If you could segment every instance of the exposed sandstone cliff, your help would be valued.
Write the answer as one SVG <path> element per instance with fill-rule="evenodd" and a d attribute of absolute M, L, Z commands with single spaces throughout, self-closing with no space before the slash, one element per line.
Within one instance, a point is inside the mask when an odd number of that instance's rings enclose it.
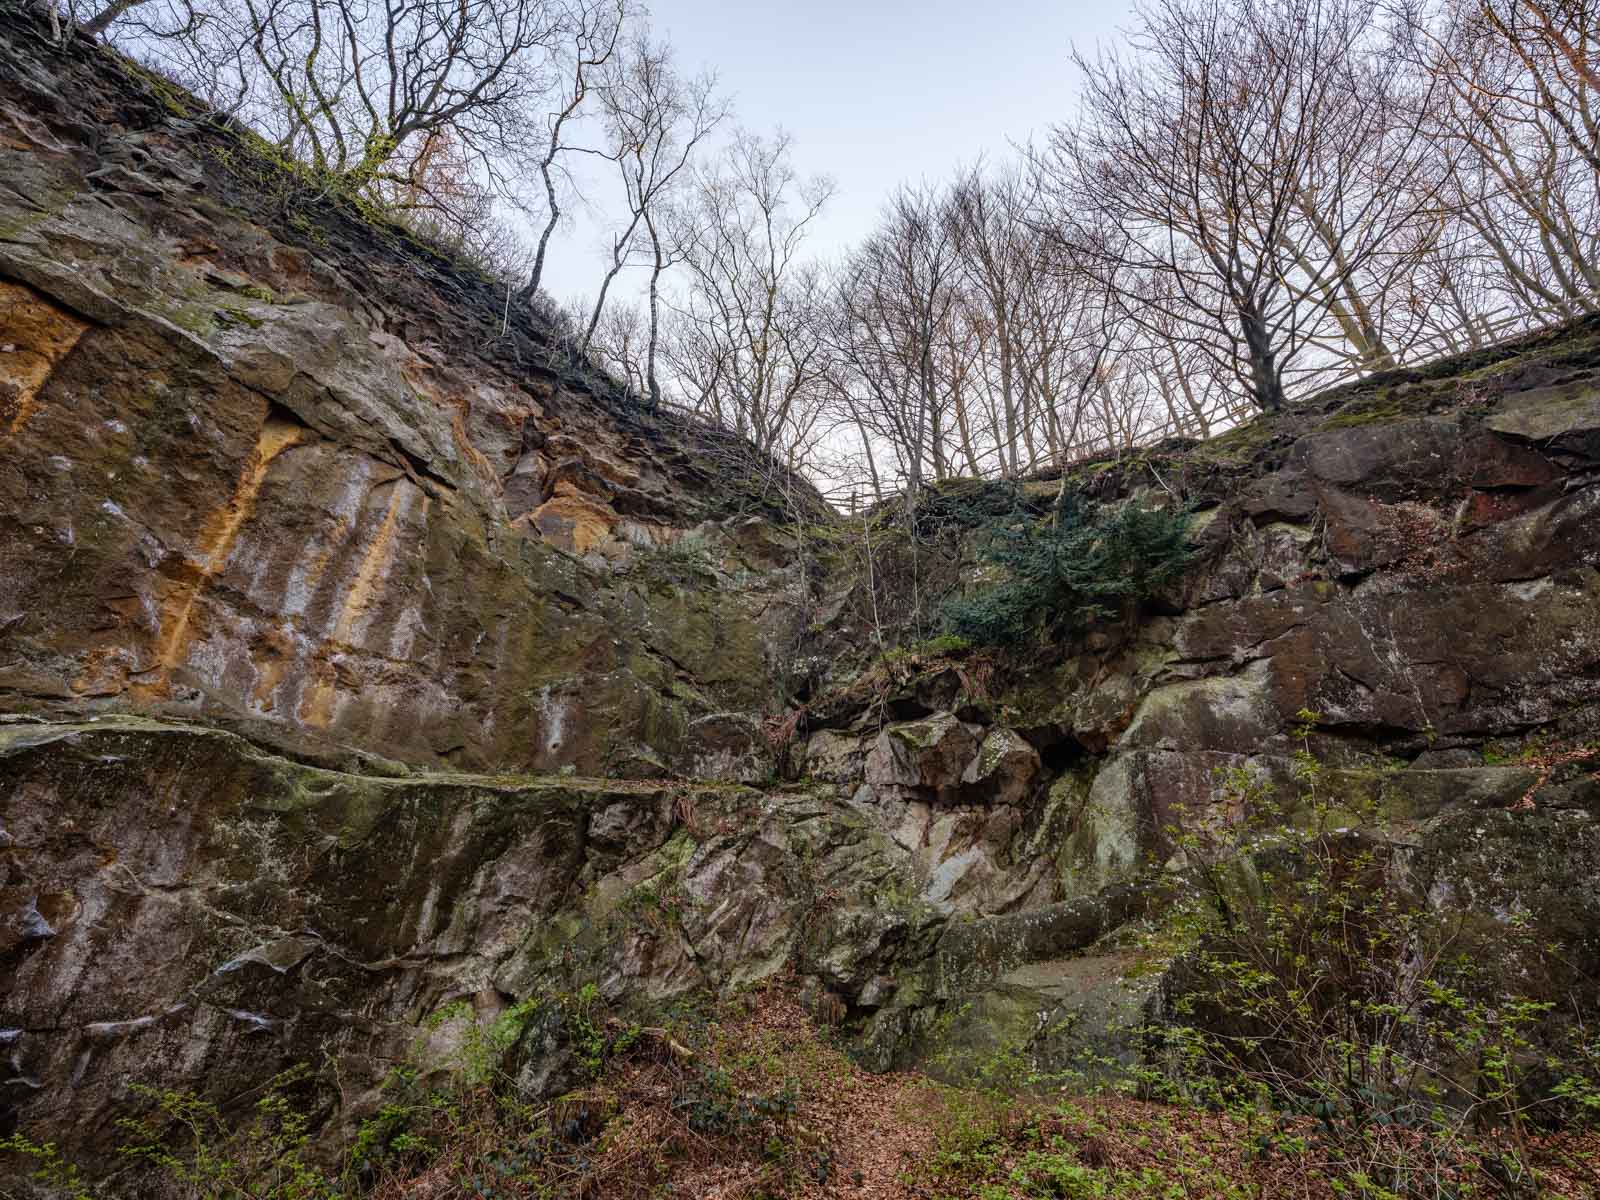
<path fill-rule="evenodd" d="M 244 140 L 212 126 L 186 100 L 82 42 L 58 54 L 0 12 L 0 594 L 0 1131 L 20 1123 L 107 1167 L 134 1082 L 234 1099 L 297 1061 L 319 1070 L 321 1116 L 343 1129 L 373 1109 L 396 1058 L 445 1062 L 464 1022 L 592 984 L 609 1004 L 642 1008 L 795 967 L 867 1062 L 969 1069 L 1000 1046 L 1047 1068 L 1136 1053 L 1125 1030 L 1145 1013 L 1162 974 L 1126 929 L 1148 911 L 1153 879 L 1182 873 L 1169 825 L 1218 820 L 1216 769 L 1243 765 L 1288 789 L 1298 712 L 1321 713 L 1315 745 L 1336 791 L 1378 800 L 1428 894 L 1494 924 L 1520 913 L 1550 932 L 1579 980 L 1600 970 L 1600 796 L 1576 764 L 1544 778 L 1532 810 L 1509 810 L 1545 773 L 1527 746 L 1580 746 L 1600 731 L 1600 324 L 1582 324 L 1413 375 L 1386 376 L 1213 440 L 1078 469 L 1065 486 L 1103 500 L 1139 496 L 1194 505 L 1202 556 L 1181 587 L 1135 615 L 1020 654 L 980 657 L 925 648 L 880 662 L 879 635 L 911 647 L 934 630 L 938 599 L 972 582 L 973 511 L 1046 511 L 1061 484 L 958 485 L 922 500 L 916 562 L 892 513 L 867 531 L 829 518 L 725 440 L 640 410 L 474 274 L 287 181 Z M 530 1094 L 560 1089 L 573 1071 L 554 1003 L 510 1055 Z M 779 753 L 761 726 L 805 697 L 794 743 Z M 872 545 L 874 606 L 860 558 Z"/>
<path fill-rule="evenodd" d="M 742 460 L 706 430 L 643 415 L 609 380 L 575 366 L 557 334 L 522 315 L 502 331 L 503 305 L 491 282 L 300 188 L 244 138 L 218 132 L 121 64 L 80 44 L 61 55 L 42 50 L 23 27 L 4 46 L 0 293 L 8 350 L 0 360 L 0 430 L 7 466 L 0 484 L 0 616 L 8 646 L 0 687 L 15 703 L 77 713 L 129 708 L 225 721 L 298 752 L 349 746 L 412 763 L 540 770 L 750 772 L 751 740 L 731 713 L 759 713 L 774 694 L 772 652 L 794 623 L 783 546 L 741 527 L 777 506 L 753 458 Z"/>
<path fill-rule="evenodd" d="M 911 856 L 927 900 L 950 911 L 1004 912 L 1019 923 L 1051 901 L 1114 900 L 1160 865 L 1181 872 L 1178 832 L 1238 820 L 1219 777 L 1242 767 L 1283 800 L 1300 792 L 1294 755 L 1309 748 L 1325 769 L 1321 785 L 1349 826 L 1374 809 L 1438 904 L 1504 920 L 1520 910 L 1569 935 L 1559 954 L 1584 1005 L 1599 1003 L 1600 792 L 1590 756 L 1600 724 L 1600 324 L 1592 321 L 1419 371 L 1377 378 L 1201 444 L 1178 444 L 1077 469 L 1065 484 L 1083 497 L 1192 505 L 1201 559 L 1180 585 L 1128 621 L 1107 621 L 1054 645 L 991 655 L 916 653 L 825 690 L 811 705 L 806 773 L 851 789 Z M 947 931 L 966 971 L 952 988 L 938 957 L 896 998 L 867 1016 L 866 1041 L 900 1062 L 1015 1038 L 1040 1062 L 1060 1064 L 1106 1044 L 1104 1023 L 1139 1023 L 1160 983 L 1123 939 L 1109 938 L 1092 954 L 1034 950 L 1013 928 L 988 946 L 983 921 Z M 922 501 L 921 603 L 958 591 L 975 571 L 972 530 L 988 513 L 1047 514 L 1061 484 L 1053 480 L 1017 486 L 954 484 Z M 911 644 L 931 626 L 915 627 L 906 545 L 880 532 L 876 578 L 901 581 L 905 594 L 878 602 L 877 612 L 897 614 L 889 639 Z M 870 643 L 871 606 L 858 589 L 831 597 L 830 662 Z M 1584 755 L 1551 773 L 1539 748 Z M 1476 936 L 1499 938 L 1493 918 Z"/>

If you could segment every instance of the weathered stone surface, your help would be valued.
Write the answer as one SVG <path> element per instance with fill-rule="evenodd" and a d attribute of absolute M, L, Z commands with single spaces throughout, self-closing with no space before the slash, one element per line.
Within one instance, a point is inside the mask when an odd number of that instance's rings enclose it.
<path fill-rule="evenodd" d="M 907 794 L 936 802 L 954 802 L 959 796 L 964 773 L 978 755 L 981 730 L 946 713 L 918 721 L 884 727 L 865 760 L 865 781 L 885 795 Z"/>
<path fill-rule="evenodd" d="M 946 854 L 934 783 L 948 784 L 948 763 L 1003 729 L 1027 730 L 1042 759 L 1030 798 L 1011 802 L 1020 819 L 1003 873 L 1030 884 L 1011 908 L 956 909 L 930 966 L 899 978 L 892 1002 L 872 1008 L 862 1032 L 864 1052 L 875 1063 L 921 1061 L 973 1072 L 1013 1049 L 1034 1069 L 1129 1048 L 1106 1033 L 1148 998 L 1161 963 L 1133 966 L 1134 987 L 1117 984 L 1120 948 L 1081 945 L 1059 954 L 1006 923 L 1055 913 L 1082 918 L 1081 936 L 1098 936 L 1093 915 L 1116 886 L 1189 868 L 1174 835 L 1185 830 L 1206 845 L 1225 844 L 1250 803 L 1272 803 L 1292 823 L 1372 829 L 1437 862 L 1436 843 L 1470 813 L 1507 814 L 1540 782 L 1538 767 L 1489 759 L 1507 744 L 1580 745 L 1600 732 L 1598 455 L 1579 401 L 1600 374 L 1600 326 L 1591 321 L 1564 337 L 1505 352 L 1504 366 L 1468 387 L 1419 381 L 1399 400 L 1356 398 L 1236 439 L 1261 451 L 1219 482 L 1206 478 L 1204 462 L 1231 461 L 1205 446 L 1168 455 L 1159 469 L 1168 485 L 1212 501 L 1195 527 L 1202 560 L 1181 590 L 1131 619 L 1002 656 L 985 700 L 962 730 L 949 713 L 912 722 L 900 740 L 882 734 L 859 774 L 883 824 L 924 863 Z M 1082 486 L 1102 501 L 1147 494 L 1144 468 L 1095 464 Z M 861 743 L 818 732 L 813 764 L 848 786 Z M 1466 904 L 1491 936 L 1518 904 L 1481 887 Z M 1561 848 L 1532 836 L 1569 869 L 1584 869 L 1584 836 Z M 1097 997 L 1068 1013 L 1056 977 Z M 1325 763 L 1313 784 L 1293 756 L 1308 749 Z M 1564 935 L 1580 954 L 1584 942 L 1570 921 Z M 916 695 L 916 677 L 898 682 L 899 694 Z M 995 963 L 996 941 L 1016 949 Z M 933 661 L 927 678 L 955 670 Z"/>
<path fill-rule="evenodd" d="M 1014 731 L 1001 727 L 993 727 L 985 735 L 974 758 L 968 763 L 960 778 L 967 795 L 988 804 L 1017 805 L 1030 798 L 1040 770 L 1040 756 L 1033 746 Z"/>
<path fill-rule="evenodd" d="M 1030 963 L 1011 969 L 988 987 L 969 996 L 947 1019 L 927 1029 L 914 1044 L 916 1059 L 932 1073 L 961 1083 L 977 1079 L 999 1086 L 1017 1086 L 1019 1070 L 1042 1088 L 1079 1088 L 1099 1082 L 1124 1083 L 1140 1064 L 1141 1029 L 1147 1024 L 1147 1008 L 1162 979 L 1161 971 L 1136 954 L 1112 952 Z"/>
<path fill-rule="evenodd" d="M 1593 439 L 1600 431 L 1600 387 L 1591 379 L 1582 379 L 1559 385 L 1514 392 L 1504 397 L 1484 423 L 1492 431 L 1535 440 L 1593 447 Z"/>
<path fill-rule="evenodd" d="M 840 785 L 851 785 L 864 777 L 866 759 L 875 739 L 871 735 L 838 732 L 824 729 L 813 734 L 806 740 L 805 774 L 810 778 Z"/>
<path fill-rule="evenodd" d="M 1594 420 L 1600 320 L 1336 392 L 1211 439 L 1074 468 L 1066 489 L 1100 501 L 1192 504 L 1197 560 L 1183 581 L 1141 608 L 1007 651 L 939 649 L 928 616 L 973 579 L 973 522 L 1053 502 L 1058 480 L 936 484 L 918 502 L 941 552 L 909 555 L 897 520 L 864 580 L 865 535 L 800 523 L 692 425 L 648 415 L 524 313 L 504 325 L 503 292 L 397 233 L 290 187 L 266 205 L 259 169 L 230 134 L 174 110 L 82 40 L 49 54 L 6 28 L 0 36 L 0 825 L 0 1132 L 17 1122 L 103 1163 L 132 1082 L 233 1098 L 294 1062 L 331 1063 L 326 1109 L 335 1132 L 371 1110 L 382 1073 L 421 1040 L 441 1070 L 480 1021 L 531 998 L 542 1006 L 509 1070 L 531 1094 L 576 1083 L 558 1000 L 589 984 L 607 1004 L 643 1010 L 795 969 L 868 1062 L 985 1075 L 999 1060 L 1064 1073 L 1133 1054 L 1129 1030 L 1165 966 L 1132 952 L 1128 928 L 1192 867 L 1187 850 L 1223 842 L 1251 805 L 1395 840 L 1420 885 L 1488 942 L 1528 913 L 1579 964 L 1596 964 L 1594 782 L 1576 769 L 1547 784 L 1542 758 L 1600 735 L 1600 452 Z"/>
<path fill-rule="evenodd" d="M 1550 794 L 1529 811 L 1510 811 L 1501 806 L 1477 812 L 1446 812 L 1427 827 L 1412 867 L 1419 885 L 1439 909 L 1459 915 L 1465 922 L 1463 953 L 1480 940 L 1495 942 L 1494 949 L 1505 949 L 1507 922 L 1525 922 L 1540 932 L 1522 950 L 1522 963 L 1529 972 L 1555 981 L 1556 988 L 1589 988 L 1600 969 L 1600 785 L 1591 779 L 1577 796 L 1570 794 L 1560 803 Z M 1560 946 L 1560 954 L 1551 955 L 1549 946 Z"/>
<path fill-rule="evenodd" d="M 939 917 L 912 898 L 911 859 L 829 794 L 580 779 L 453 775 L 379 779 L 294 764 L 226 733 L 125 717 L 80 724 L 0 725 L 0 923 L 8 975 L 0 1009 L 15 1067 L 0 1108 L 96 1157 L 115 1144 L 111 1118 L 127 1100 L 130 1080 L 227 1098 L 297 1061 L 336 1063 L 350 1121 L 360 1117 L 392 1060 L 410 1055 L 420 1020 L 466 997 L 485 1020 L 520 999 L 553 1000 L 593 982 L 607 1000 L 627 1008 L 760 980 L 793 961 L 853 996 L 875 979 L 880 1004 L 891 990 L 896 956 L 927 940 Z M 552 1069 L 529 1063 L 529 1087 Z"/>
<path fill-rule="evenodd" d="M 319 770 L 264 755 L 228 734 L 163 726 L 128 718 L 81 724 L 0 728 L 0 822 L 13 839 L 0 864 L 7 891 L 55 914 L 54 933 L 11 954 L 0 1024 L 21 1031 L 12 1049 L 30 1086 L 9 1086 L 4 1105 L 75 1140 L 103 1148 L 130 1079 L 188 1089 L 206 1081 L 217 1096 L 232 1094 L 295 1061 L 332 1057 L 370 1084 L 374 1052 L 401 1052 L 416 1013 L 478 989 L 529 910 L 557 903 L 584 871 L 583 828 L 590 806 L 635 799 L 622 785 L 381 780 Z"/>
<path fill-rule="evenodd" d="M 577 369 L 548 331 L 519 314 L 502 336 L 485 333 L 487 285 L 399 235 L 312 200 L 288 226 L 260 196 L 248 150 L 218 132 L 178 134 L 172 111 L 143 97 L 84 44 L 45 66 L 26 37 L 0 46 L 18 135 L 1 142 L 0 250 L 0 640 L 0 694 L 9 706 L 203 716 L 333 762 L 351 745 L 407 763 L 599 771 L 626 759 L 638 771 L 705 773 L 725 759 L 749 777 L 748 756 L 693 742 L 715 712 L 763 713 L 800 607 L 783 599 L 796 585 L 782 536 L 767 538 L 758 573 L 716 566 L 686 590 L 669 548 L 695 530 L 705 545 L 755 546 L 742 475 L 695 463 L 692 428 L 644 416 L 597 374 Z M 79 111 L 133 106 L 116 131 L 87 145 Z M 99 169 L 120 151 L 139 156 L 156 191 Z"/>
<path fill-rule="evenodd" d="M 531 513 L 530 520 L 545 541 L 581 555 L 604 544 L 610 537 L 617 524 L 617 513 L 607 505 L 578 492 L 569 484 L 559 484 L 555 494 Z"/>
<path fill-rule="evenodd" d="M 1414 477 L 1441 474 L 1454 464 L 1460 433 L 1459 425 L 1447 418 L 1428 418 L 1352 427 L 1310 435 L 1297 442 L 1294 457 L 1304 461 L 1307 471 L 1314 479 L 1343 488 L 1359 484 L 1366 496 L 1381 500 L 1401 499 L 1407 482 Z"/>
<path fill-rule="evenodd" d="M 0 429 L 11 435 L 21 428 L 36 407 L 38 391 L 54 371 L 57 364 L 75 345 L 89 325 L 42 299 L 29 288 L 0 280 L 0 329 L 5 330 L 8 340 L 0 344 Z"/>
<path fill-rule="evenodd" d="M 928 970 L 927 995 L 942 998 L 959 996 L 1024 965 L 1056 960 L 1089 947 L 1100 937 L 1144 910 L 1148 896 L 1139 888 L 1111 888 L 1098 895 L 1001 916 L 950 924 L 940 937 Z"/>
<path fill-rule="evenodd" d="M 1129 748 L 1181 748 L 1187 750 L 1221 750 L 1258 744 L 1279 725 L 1269 697 L 1270 664 L 1267 658 L 1257 658 L 1235 676 L 1217 676 L 1192 682 L 1174 683 L 1147 693 L 1135 717 L 1116 744 Z"/>

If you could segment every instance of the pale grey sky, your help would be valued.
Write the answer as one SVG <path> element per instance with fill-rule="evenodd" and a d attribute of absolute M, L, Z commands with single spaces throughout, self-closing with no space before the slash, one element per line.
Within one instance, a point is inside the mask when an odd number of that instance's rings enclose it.
<path fill-rule="evenodd" d="M 738 123 L 764 134 L 781 125 L 793 135 L 795 163 L 804 174 L 828 173 L 838 190 L 814 236 L 816 252 L 830 258 L 868 233 L 886 196 L 902 181 L 939 180 L 984 152 L 993 160 L 1008 157 L 1009 145 L 1069 114 L 1074 86 L 1069 46 L 1092 47 L 1130 22 L 1131 0 L 1083 4 L 1054 0 L 820 0 L 785 3 L 757 0 L 737 6 L 710 0 L 654 0 L 654 27 L 668 36 L 683 67 L 711 66 L 734 101 Z M 547 271 L 547 289 L 561 300 L 593 292 L 603 269 L 601 228 L 590 218 L 561 229 Z"/>

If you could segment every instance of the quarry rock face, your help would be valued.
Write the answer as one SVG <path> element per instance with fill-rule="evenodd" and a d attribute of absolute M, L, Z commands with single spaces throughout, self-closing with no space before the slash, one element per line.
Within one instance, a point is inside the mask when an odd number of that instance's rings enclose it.
<path fill-rule="evenodd" d="M 519 998 L 571 995 L 583 980 L 623 1009 L 762 978 L 792 959 L 815 956 L 837 983 L 864 983 L 888 954 L 884 930 L 819 933 L 815 922 L 871 912 L 879 889 L 911 891 L 905 855 L 831 795 L 653 781 L 429 775 L 381 777 L 315 768 L 268 754 L 230 733 L 127 716 L 0 726 L 6 868 L 0 911 L 8 973 L 4 998 L 7 1110 L 106 1156 L 118 1143 L 113 1117 L 130 1101 L 130 1083 L 235 1096 L 299 1062 L 314 1063 L 345 1082 L 338 1119 L 348 1125 L 377 1111 L 387 1065 L 408 1060 L 428 1016 L 490 1021 Z M 561 1061 L 530 1064 L 558 1085 Z"/>
<path fill-rule="evenodd" d="M 1576 968 L 1600 973 L 1600 792 L 1584 759 L 1549 756 L 1600 736 L 1600 325 L 1591 320 L 1419 372 L 1381 376 L 1216 438 L 1069 469 L 1066 489 L 1101 501 L 1184 499 L 1198 556 L 1179 587 L 1136 612 L 1021 649 L 926 648 L 937 600 L 972 584 L 977 523 L 950 522 L 915 596 L 895 593 L 904 574 L 863 572 L 857 533 L 725 436 L 642 408 L 471 269 L 266 174 L 237 139 L 84 41 L 53 53 L 21 21 L 0 39 L 0 1124 L 59 1142 L 96 1171 L 117 1166 L 115 1118 L 139 1103 L 135 1084 L 232 1101 L 297 1063 L 314 1069 L 321 1125 L 343 1137 L 380 1106 L 395 1062 L 449 1071 L 469 1027 L 531 1002 L 542 1016 L 506 1055 L 527 1095 L 555 1095 L 579 1078 L 562 1017 L 581 989 L 635 1014 L 791 971 L 867 1064 L 981 1077 L 998 1058 L 1071 1074 L 1135 1060 L 1165 967 L 1137 939 L 1186 865 L 1177 833 L 1231 828 L 1248 804 L 1230 778 L 1295 801 L 1298 754 L 1316 754 L 1332 813 L 1381 811 L 1418 887 L 1489 937 L 1512 913 L 1546 931 Z M 1053 478 L 1013 485 L 1041 513 L 1063 485 Z"/>
<path fill-rule="evenodd" d="M 215 719 L 300 753 L 361 751 L 419 765 L 646 774 L 762 771 L 758 749 L 719 727 L 705 748 L 695 746 L 695 721 L 712 713 L 763 712 L 796 613 L 785 560 L 746 556 L 739 526 L 768 510 L 762 491 L 696 441 L 703 430 L 644 417 L 603 377 L 576 369 L 552 331 L 537 324 L 502 334 L 481 310 L 488 284 L 389 233 L 361 224 L 313 227 L 314 213 L 272 226 L 250 184 L 195 151 L 194 124 L 134 90 L 105 63 L 65 100 L 21 33 L 8 53 L 0 122 L 6 191 L 0 199 L 0 309 L 6 330 L 0 362 L 0 625 L 7 642 L 0 694 L 65 713 L 136 710 Z"/>

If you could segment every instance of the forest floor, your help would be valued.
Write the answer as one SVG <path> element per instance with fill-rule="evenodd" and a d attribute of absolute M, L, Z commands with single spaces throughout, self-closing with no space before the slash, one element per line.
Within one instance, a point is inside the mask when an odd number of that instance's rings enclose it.
<path fill-rule="evenodd" d="M 696 1031 L 635 1030 L 593 1084 L 562 1099 L 551 1123 L 565 1138 L 528 1157 L 506 1159 L 504 1132 L 439 1139 L 449 1150 L 415 1174 L 390 1174 L 375 1194 L 383 1200 L 442 1200 L 446 1197 L 667 1197 L 706 1200 L 836 1200 L 1031 1200 L 1197 1200 L 1201 1198 L 1385 1198 L 1395 1195 L 1358 1171 L 1377 1163 L 1401 1167 L 1416 1196 L 1600 1199 L 1600 1133 L 1522 1138 L 1513 1157 L 1503 1136 L 1467 1140 L 1403 1131 L 1373 1146 L 1365 1164 L 1341 1163 L 1313 1122 L 1144 1101 L 1121 1095 L 1025 1094 L 952 1088 L 914 1073 L 871 1074 L 854 1065 L 786 987 L 774 984 L 725 1004 Z"/>

